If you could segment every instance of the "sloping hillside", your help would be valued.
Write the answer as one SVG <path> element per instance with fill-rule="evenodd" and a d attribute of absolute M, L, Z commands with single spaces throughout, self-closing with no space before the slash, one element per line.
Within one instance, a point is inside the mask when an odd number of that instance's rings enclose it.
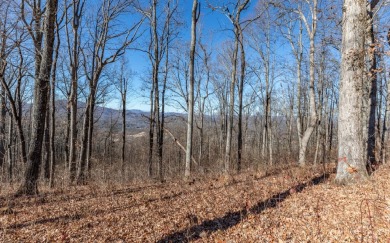
<path fill-rule="evenodd" d="M 294 167 L 256 173 L 248 172 L 229 177 L 198 178 L 191 182 L 173 181 L 162 184 L 149 182 L 137 185 L 122 186 L 108 185 L 91 185 L 86 187 L 57 189 L 53 191 L 45 190 L 39 197 L 24 197 L 13 199 L 3 190 L 1 199 L 0 238 L 2 242 L 179 242 L 195 241 L 200 242 L 321 242 L 388 242 L 390 238 L 390 168 L 384 165 L 373 175 L 372 180 L 362 185 L 354 185 L 342 187 L 333 184 L 334 166 L 325 171 L 321 168 L 307 168 L 303 169 Z"/>

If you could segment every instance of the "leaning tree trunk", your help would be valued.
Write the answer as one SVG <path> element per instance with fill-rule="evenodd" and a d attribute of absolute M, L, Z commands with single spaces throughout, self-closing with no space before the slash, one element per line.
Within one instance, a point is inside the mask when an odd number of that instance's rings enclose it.
<path fill-rule="evenodd" d="M 364 62 L 365 52 L 365 41 L 366 19 L 367 12 L 366 9 L 366 1 L 362 0 L 345 0 L 343 8 L 343 19 L 342 56 L 339 95 L 338 142 L 338 163 L 336 181 L 341 184 L 357 181 L 366 178 L 368 175 L 364 158 L 363 123 L 361 114 L 362 106 L 362 87 L 364 79 L 364 74 L 365 66 Z"/>
<path fill-rule="evenodd" d="M 57 7 L 58 3 L 57 0 L 48 0 L 46 4 L 46 16 L 44 34 L 44 44 L 42 52 L 41 64 L 39 70 L 39 72 L 35 78 L 33 112 L 31 124 L 32 126 L 32 132 L 29 152 L 26 169 L 22 183 L 19 188 L 17 194 L 34 194 L 38 193 L 37 182 L 41 163 L 42 153 L 42 147 L 45 125 L 45 118 L 47 110 L 48 96 L 50 77 L 52 64 L 55 33 L 55 26 L 57 14 Z"/>

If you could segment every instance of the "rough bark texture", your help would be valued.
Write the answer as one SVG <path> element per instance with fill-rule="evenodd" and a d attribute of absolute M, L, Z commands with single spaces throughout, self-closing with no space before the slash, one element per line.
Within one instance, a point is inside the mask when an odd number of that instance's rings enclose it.
<path fill-rule="evenodd" d="M 30 142 L 30 146 L 26 169 L 22 184 L 19 188 L 17 194 L 35 194 L 38 192 L 37 187 L 37 182 L 40 168 L 42 153 L 42 145 L 45 126 L 45 118 L 47 110 L 49 84 L 52 64 L 55 33 L 55 25 L 57 13 L 57 7 L 58 3 L 57 0 L 48 0 L 46 4 L 46 14 L 44 36 L 44 45 L 42 51 L 41 63 L 39 66 L 39 72 L 35 78 L 33 111 L 31 125 L 32 123 L 32 133 Z"/>
<path fill-rule="evenodd" d="M 362 0 L 345 0 L 343 8 L 343 23 L 342 52 L 341 75 L 339 91 L 339 115 L 338 122 L 339 126 L 338 133 L 338 162 L 336 182 L 343 184 L 363 179 L 367 177 L 367 173 L 366 164 L 364 160 L 364 155 L 363 126 L 361 113 L 362 107 L 362 87 L 364 79 L 365 32 L 367 11 L 366 10 L 366 1 Z"/>

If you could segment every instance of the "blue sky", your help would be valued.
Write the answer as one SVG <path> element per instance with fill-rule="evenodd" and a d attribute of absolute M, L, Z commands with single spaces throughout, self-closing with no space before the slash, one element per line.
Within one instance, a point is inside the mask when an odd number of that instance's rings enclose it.
<path fill-rule="evenodd" d="M 228 38 L 232 37 L 232 33 L 228 29 L 232 28 L 230 23 L 225 15 L 217 11 L 212 11 L 208 6 L 209 2 L 216 5 L 221 5 L 227 1 L 216 0 L 210 1 L 204 0 L 200 0 L 201 8 L 201 16 L 198 24 L 198 28 L 201 28 L 203 42 L 204 41 L 210 46 L 216 46 Z M 130 50 L 127 54 L 126 58 L 129 60 L 129 69 L 130 69 L 138 74 L 137 76 L 133 77 L 132 86 L 133 91 L 129 94 L 127 108 L 130 109 L 138 109 L 148 111 L 150 107 L 147 101 L 147 97 L 141 97 L 149 94 L 146 92 L 141 91 L 143 83 L 140 79 L 143 74 L 147 73 L 151 66 L 149 59 L 145 53 L 138 51 Z M 179 0 L 179 10 L 181 14 L 181 19 L 184 24 L 180 31 L 180 39 L 184 42 L 188 42 L 190 38 L 191 15 L 192 5 L 192 0 Z M 248 15 L 252 15 L 254 14 L 253 10 L 258 0 L 252 0 L 250 4 L 249 9 L 244 12 L 241 19 L 245 19 Z M 119 99 L 114 99 L 107 104 L 108 107 L 118 109 L 120 108 Z M 172 107 L 167 107 L 167 111 L 176 111 L 176 109 Z"/>

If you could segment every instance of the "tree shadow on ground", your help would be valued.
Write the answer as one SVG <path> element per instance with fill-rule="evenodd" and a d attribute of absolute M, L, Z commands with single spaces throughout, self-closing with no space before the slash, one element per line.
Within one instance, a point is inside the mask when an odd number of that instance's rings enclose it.
<path fill-rule="evenodd" d="M 12 201 L 14 207 L 30 207 L 40 205 L 58 203 L 71 200 L 75 202 L 83 201 L 99 197 L 100 198 L 116 196 L 125 197 L 130 197 L 134 193 L 138 193 L 149 189 L 154 190 L 159 190 L 170 185 L 168 184 L 160 183 L 158 184 L 153 184 L 145 186 L 131 187 L 107 191 L 99 193 L 86 191 L 78 195 L 69 195 L 65 193 L 57 192 L 45 192 L 32 196 L 23 196 L 16 200 L 13 194 L 6 196 L 0 196 L 0 206 L 6 205 L 8 201 Z M 232 182 L 219 186 L 213 187 L 209 187 L 209 185 L 202 186 L 201 188 L 196 188 L 192 190 L 189 190 L 182 188 L 182 191 L 174 193 L 173 195 L 169 194 L 161 197 L 147 199 L 132 206 L 139 206 L 140 204 L 149 203 L 160 200 L 170 200 L 180 196 L 194 193 L 198 193 L 199 190 L 215 191 L 246 183 L 251 180 L 259 181 L 268 177 L 277 175 L 283 170 L 277 169 L 279 170 L 273 170 L 267 171 L 263 176 L 241 180 L 235 180 Z M 293 168 L 292 167 L 285 167 L 287 168 Z M 76 186 L 74 190 L 77 190 Z"/>
<path fill-rule="evenodd" d="M 209 220 L 204 221 L 199 224 L 174 233 L 168 235 L 158 241 L 159 243 L 170 242 L 190 242 L 188 241 L 199 239 L 202 232 L 209 234 L 216 231 L 220 230 L 224 231 L 238 224 L 250 214 L 259 214 L 265 210 L 271 208 L 275 207 L 282 202 L 287 198 L 293 193 L 300 192 L 304 190 L 305 188 L 313 185 L 317 185 L 325 181 L 329 178 L 330 174 L 327 173 L 313 178 L 309 181 L 295 186 L 284 191 L 274 195 L 266 200 L 258 202 L 257 204 L 248 209 L 243 209 L 238 211 L 226 213 L 224 216 L 217 218 Z"/>
<path fill-rule="evenodd" d="M 19 229 L 27 227 L 34 225 L 37 225 L 49 223 L 54 223 L 56 222 L 65 224 L 69 223 L 73 221 L 76 221 L 82 218 L 84 216 L 79 214 L 75 214 L 73 215 L 66 215 L 49 218 L 47 218 L 36 220 L 20 223 L 14 224 L 7 227 L 5 228 L 10 229 Z"/>

